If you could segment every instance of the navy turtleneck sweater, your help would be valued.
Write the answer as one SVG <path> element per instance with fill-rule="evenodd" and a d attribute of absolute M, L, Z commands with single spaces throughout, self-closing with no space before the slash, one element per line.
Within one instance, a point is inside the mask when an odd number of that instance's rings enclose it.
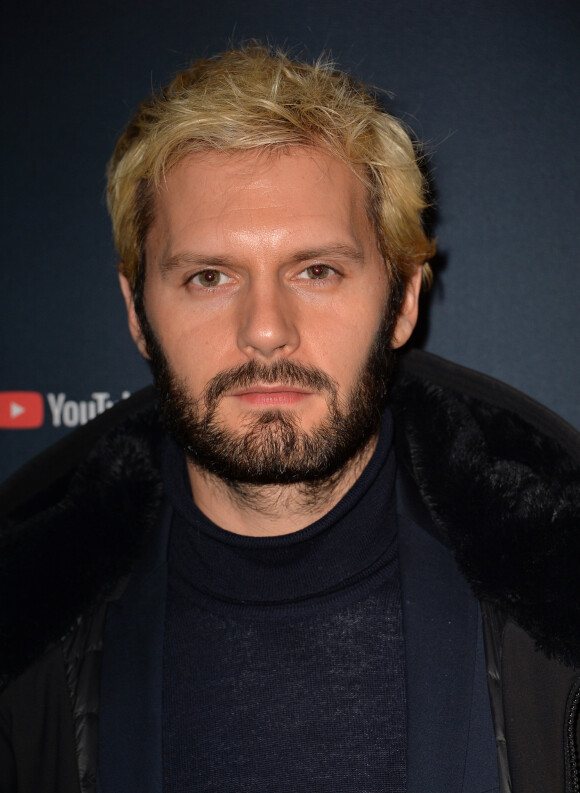
<path fill-rule="evenodd" d="M 391 415 L 384 415 L 376 451 L 354 486 L 326 516 L 300 531 L 271 538 L 242 537 L 213 524 L 194 504 L 183 454 L 171 440 L 165 450 L 164 479 L 173 510 L 169 557 L 169 577 L 164 649 L 163 721 L 164 793 L 229 793 L 281 791 L 296 793 L 404 793 L 406 774 L 406 724 L 405 669 L 396 537 L 395 474 Z"/>

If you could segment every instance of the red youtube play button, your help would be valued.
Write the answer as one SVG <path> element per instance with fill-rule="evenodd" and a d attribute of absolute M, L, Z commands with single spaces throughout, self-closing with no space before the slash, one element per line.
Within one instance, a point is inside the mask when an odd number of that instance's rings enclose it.
<path fill-rule="evenodd" d="M 40 427 L 43 423 L 44 417 L 44 401 L 41 393 L 29 391 L 9 391 L 0 393 L 0 428 L 7 429 L 28 429 Z"/>

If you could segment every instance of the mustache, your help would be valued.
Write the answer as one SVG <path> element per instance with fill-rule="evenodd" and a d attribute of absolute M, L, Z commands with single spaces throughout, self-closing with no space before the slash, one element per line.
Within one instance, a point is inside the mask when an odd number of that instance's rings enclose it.
<path fill-rule="evenodd" d="M 298 386 L 316 391 L 329 391 L 334 397 L 337 392 L 337 385 L 336 381 L 320 370 L 285 359 L 281 359 L 270 364 L 263 363 L 252 360 L 244 363 L 234 368 L 219 373 L 211 379 L 204 390 L 204 400 L 208 408 L 214 405 L 223 394 L 235 388 L 241 388 L 250 387 L 259 383 L 268 384 L 282 383 L 286 385 Z"/>

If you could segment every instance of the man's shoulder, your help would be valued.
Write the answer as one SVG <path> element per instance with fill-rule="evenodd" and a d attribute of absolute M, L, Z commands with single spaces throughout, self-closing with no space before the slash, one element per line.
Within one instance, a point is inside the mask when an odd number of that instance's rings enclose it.
<path fill-rule="evenodd" d="M 19 521 L 58 502 L 65 495 L 76 472 L 83 467 L 94 453 L 107 455 L 107 439 L 111 435 L 111 446 L 116 451 L 118 446 L 123 444 L 124 439 L 136 435 L 141 436 L 143 444 L 149 445 L 149 437 L 153 438 L 158 430 L 158 421 L 154 403 L 155 398 L 153 386 L 138 391 L 128 399 L 121 401 L 91 421 L 70 433 L 30 460 L 0 485 L 0 518 L 3 522 L 8 517 L 12 516 Z"/>
<path fill-rule="evenodd" d="M 162 498 L 162 488 L 158 461 L 161 433 L 157 413 L 152 404 L 152 393 L 144 392 L 112 409 L 42 454 L 6 482 L 2 489 L 2 522 L 0 538 L 0 634 L 3 638 L 0 656 L 0 673 L 14 675 L 27 666 L 48 645 L 66 634 L 82 614 L 90 610 L 97 601 L 112 590 L 131 568 L 144 545 L 157 516 Z"/>
<path fill-rule="evenodd" d="M 564 452 L 580 462 L 580 432 L 548 408 L 517 389 L 491 376 L 418 349 L 412 349 L 401 354 L 393 394 L 393 401 L 396 410 L 404 415 L 406 402 L 408 410 L 412 411 L 415 405 L 424 409 L 441 402 L 436 396 L 459 401 L 466 405 L 478 406 L 480 411 L 487 408 L 491 414 L 517 416 L 521 422 L 528 425 L 540 434 L 555 442 Z"/>
<path fill-rule="evenodd" d="M 491 378 L 428 355 L 414 352 L 403 361 L 391 398 L 395 421 L 398 459 L 411 476 L 443 542 L 453 549 L 458 567 L 479 599 L 511 617 L 549 655 L 580 667 L 580 581 L 577 572 L 580 550 L 580 435 L 558 416 L 519 392 Z"/>

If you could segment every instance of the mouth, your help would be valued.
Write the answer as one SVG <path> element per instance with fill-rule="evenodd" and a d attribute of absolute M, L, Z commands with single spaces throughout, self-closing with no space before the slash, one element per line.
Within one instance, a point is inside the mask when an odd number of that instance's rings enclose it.
<path fill-rule="evenodd" d="M 271 406 L 294 405 L 313 395 L 312 391 L 298 386 L 281 384 L 267 385 L 269 384 L 258 384 L 253 386 L 245 387 L 239 389 L 231 392 L 230 396 L 250 405 L 263 406 Z"/>

